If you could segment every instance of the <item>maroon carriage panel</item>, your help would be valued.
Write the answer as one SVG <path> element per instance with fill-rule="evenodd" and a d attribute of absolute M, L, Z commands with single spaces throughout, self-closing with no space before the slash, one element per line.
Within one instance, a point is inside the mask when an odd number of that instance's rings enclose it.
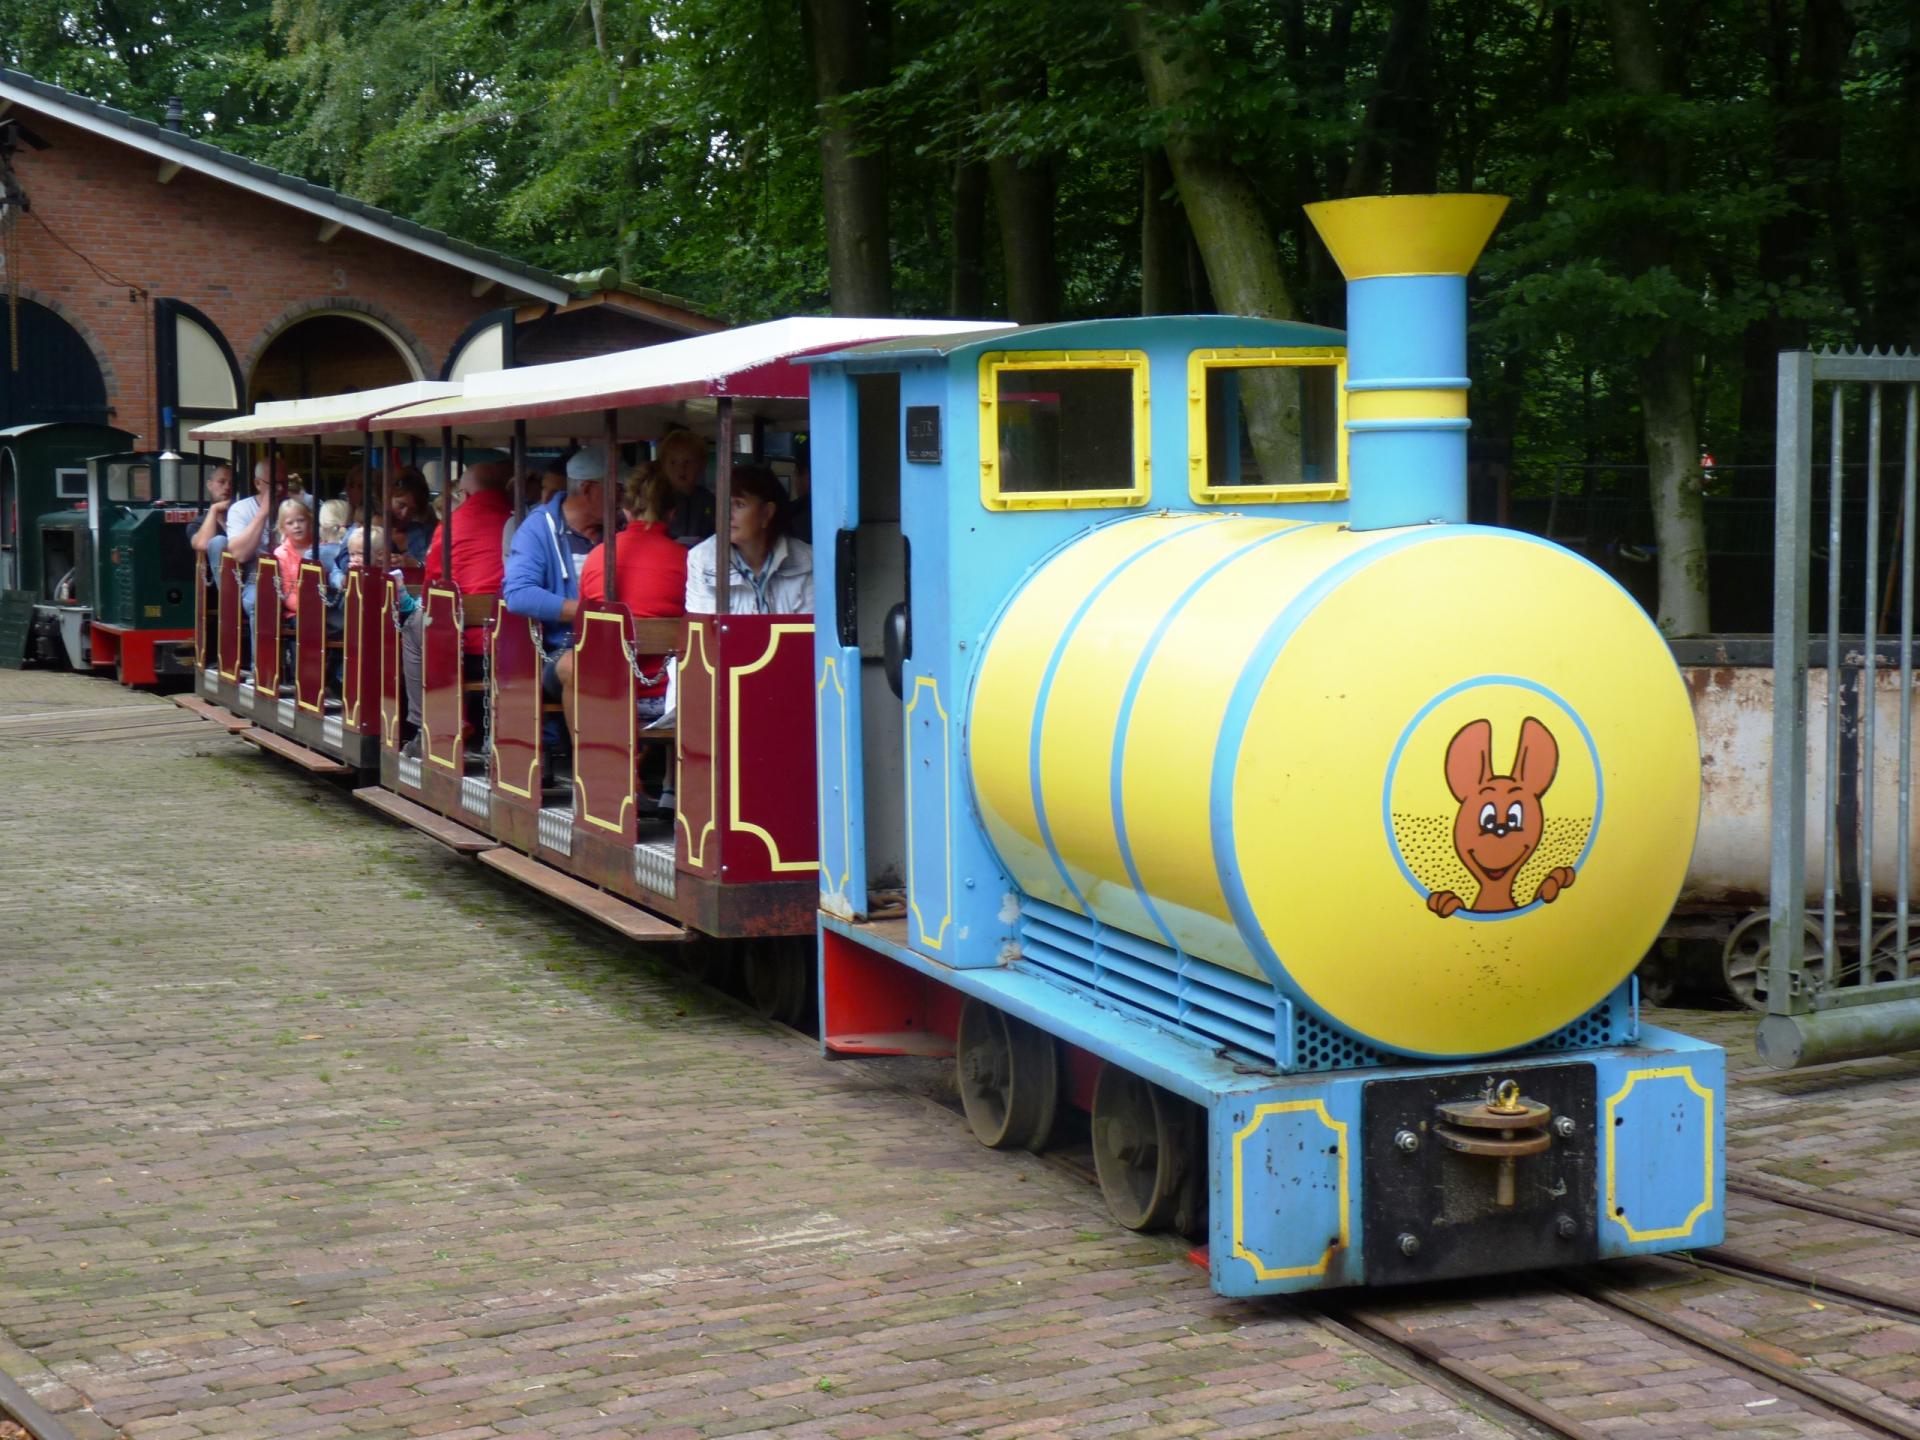
<path fill-rule="evenodd" d="M 540 688 L 541 650 L 538 622 L 496 606 L 491 642 L 492 780 L 497 789 L 524 802 L 538 804 L 541 788 L 541 761 L 540 744 L 543 699 Z"/>
<path fill-rule="evenodd" d="M 381 662 L 380 629 L 383 619 L 384 588 L 366 568 L 357 566 L 348 570 L 343 604 L 345 613 L 344 653 L 343 718 L 345 729 L 355 733 L 370 735 L 378 733 Z"/>
<path fill-rule="evenodd" d="M 422 660 L 423 752 L 433 765 L 459 775 L 464 764 L 464 709 L 462 689 L 462 601 L 457 589 L 443 582 L 430 586 L 423 595 L 425 614 Z"/>
<path fill-rule="evenodd" d="M 631 661 L 632 620 L 624 605 L 603 603 L 577 616 L 578 645 L 575 656 L 576 730 L 574 753 L 575 812 L 577 824 L 630 845 L 637 839 L 637 818 L 633 792 L 636 742 L 635 685 Z"/>
<path fill-rule="evenodd" d="M 243 644 L 242 624 L 244 616 L 241 600 L 242 587 L 239 564 L 232 555 L 223 552 L 219 568 L 218 639 L 218 665 L 221 678 L 229 682 L 237 681 L 240 668 Z"/>
<path fill-rule="evenodd" d="M 210 615 L 209 575 L 206 566 L 204 554 L 196 554 L 194 564 L 195 588 L 194 659 L 197 689 L 201 682 L 200 677 L 206 666 L 210 639 L 209 623 Z"/>
<path fill-rule="evenodd" d="M 260 564 L 257 575 L 254 626 L 254 681 L 257 695 L 276 697 L 281 679 L 282 607 L 278 566 L 270 560 Z"/>
<path fill-rule="evenodd" d="M 303 563 L 299 577 L 299 601 L 294 620 L 295 644 L 295 692 L 298 709 L 314 714 L 324 714 L 327 626 L 325 573 L 317 563 Z"/>
<path fill-rule="evenodd" d="M 380 709 L 382 746 L 396 751 L 400 747 L 403 709 L 401 699 L 402 683 L 399 624 L 404 586 L 398 576 L 383 576 L 381 605 L 377 630 L 380 656 Z"/>
<path fill-rule="evenodd" d="M 680 765 L 676 859 L 682 869 L 732 884 L 794 879 L 813 873 L 818 861 L 811 618 L 806 616 L 690 617 L 679 692 Z"/>
<path fill-rule="evenodd" d="M 716 750 L 724 749 L 719 697 L 721 691 L 718 616 L 689 616 L 677 685 L 677 756 L 675 846 L 677 868 L 706 878 L 717 879 L 720 873 L 718 830 L 720 768 L 715 759 Z"/>

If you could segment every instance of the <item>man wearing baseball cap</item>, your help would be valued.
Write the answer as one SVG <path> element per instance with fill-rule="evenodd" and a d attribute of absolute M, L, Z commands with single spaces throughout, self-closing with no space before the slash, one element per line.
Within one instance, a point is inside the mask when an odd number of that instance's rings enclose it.
<path fill-rule="evenodd" d="M 502 597 L 508 612 L 537 620 L 542 625 L 544 657 L 542 675 L 543 693 L 557 703 L 563 694 L 554 668 L 559 655 L 573 644 L 572 624 L 579 606 L 579 563 L 600 539 L 604 476 L 604 454 L 599 446 L 591 446 L 574 454 L 567 462 L 567 489 L 529 512 L 514 534 L 505 569 Z"/>

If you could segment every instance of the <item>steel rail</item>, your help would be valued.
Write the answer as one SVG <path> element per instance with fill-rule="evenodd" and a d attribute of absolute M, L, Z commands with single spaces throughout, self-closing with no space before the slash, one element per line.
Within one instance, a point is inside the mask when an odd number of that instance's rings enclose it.
<path fill-rule="evenodd" d="M 1761 1181 L 1739 1178 L 1730 1175 L 1725 1182 L 1728 1191 L 1802 1210 L 1846 1220 L 1884 1231 L 1920 1237 L 1920 1222 L 1887 1215 Z"/>
<path fill-rule="evenodd" d="M 22 1387 L 8 1375 L 0 1372 L 0 1411 L 26 1431 L 36 1440 L 73 1440 L 73 1436 L 63 1423 L 35 1402 Z"/>
<path fill-rule="evenodd" d="M 1770 1284 L 1793 1291 L 1873 1310 L 1886 1317 L 1920 1326 L 1920 1306 L 1913 1298 L 1881 1287 L 1850 1280 L 1783 1261 L 1724 1246 L 1718 1246 L 1683 1257 L 1659 1257 L 1678 1267 L 1691 1265 Z"/>
<path fill-rule="evenodd" d="M 1321 1311 L 1307 1311 L 1337 1333 L 1348 1326 L 1376 1336 L 1541 1427 L 1568 1440 L 1607 1440 L 1603 1432 L 1557 1412 L 1551 1407 L 1476 1366 L 1453 1355 L 1382 1314 L 1363 1307 L 1328 1307 Z"/>
<path fill-rule="evenodd" d="M 1735 1345 L 1648 1304 L 1583 1276 L 1563 1272 L 1562 1279 L 1571 1292 L 1602 1308 L 1617 1311 L 1709 1353 L 1741 1369 L 1747 1370 L 1893 1440 L 1920 1440 L 1920 1422 L 1890 1414 L 1818 1380 L 1814 1380 Z"/>

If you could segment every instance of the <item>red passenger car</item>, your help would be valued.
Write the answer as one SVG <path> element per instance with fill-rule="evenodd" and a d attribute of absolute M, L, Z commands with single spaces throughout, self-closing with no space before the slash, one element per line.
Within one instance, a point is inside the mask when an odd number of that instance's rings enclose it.
<path fill-rule="evenodd" d="M 462 593 L 451 565 L 421 591 L 423 703 L 415 741 L 406 713 L 397 615 L 408 606 L 400 580 L 388 577 L 372 628 L 380 636 L 379 785 L 355 792 L 367 801 L 639 940 L 755 940 L 740 950 L 748 993 L 769 1013 L 795 1020 L 809 1004 L 818 882 L 811 613 L 733 613 L 726 565 L 718 568 L 716 612 L 669 619 L 635 617 L 613 595 L 623 458 L 683 427 L 711 442 L 714 514 L 728 516 L 736 456 L 792 470 L 806 428 L 808 372 L 799 357 L 860 342 L 962 326 L 887 320 L 793 319 L 588 360 L 469 376 L 460 395 L 387 411 L 378 423 L 399 433 L 439 433 L 443 450 L 485 445 L 509 451 L 520 476 L 532 451 L 588 451 L 606 476 L 600 520 L 608 551 L 603 592 L 581 596 L 571 627 L 577 710 L 573 726 L 541 684 L 545 642 L 538 620 L 508 610 L 498 595 Z M 661 656 L 673 657 L 677 707 L 670 723 L 644 723 L 635 707 Z M 671 775 L 675 809 L 657 810 L 646 775 Z M 477 627 L 486 635 L 482 656 L 466 640 Z"/>

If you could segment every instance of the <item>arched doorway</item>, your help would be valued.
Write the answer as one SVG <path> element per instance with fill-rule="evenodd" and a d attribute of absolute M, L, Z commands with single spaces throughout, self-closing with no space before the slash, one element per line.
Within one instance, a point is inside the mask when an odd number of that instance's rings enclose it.
<path fill-rule="evenodd" d="M 388 327 L 370 317 L 350 312 L 327 312 L 302 317 L 275 336 L 254 364 L 248 385 L 249 409 L 269 400 L 285 400 L 373 389 L 424 378 L 409 348 Z"/>
<path fill-rule="evenodd" d="M 79 423 L 106 424 L 109 418 L 105 382 L 93 352 L 82 335 L 51 309 L 24 298 L 18 300 L 18 354 L 11 345 L 7 299 L 0 295 L 0 430 L 29 423 Z"/>

